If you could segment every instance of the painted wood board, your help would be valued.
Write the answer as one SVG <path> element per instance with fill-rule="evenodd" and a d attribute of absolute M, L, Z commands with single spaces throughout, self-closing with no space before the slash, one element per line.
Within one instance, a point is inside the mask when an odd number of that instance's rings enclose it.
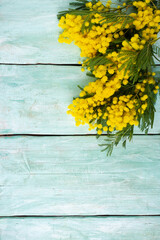
<path fill-rule="evenodd" d="M 0 219 L 0 234 L 1 240 L 33 240 L 37 239 L 41 240 L 76 240 L 107 240 L 135 240 L 139 239 L 144 240 L 159 240 L 160 230 L 160 217 L 105 217 L 77 218 L 72 218 L 8 218 Z"/>
<path fill-rule="evenodd" d="M 71 45 L 63 44 L 58 43 L 58 36 L 61 31 L 58 27 L 57 14 L 60 11 L 66 10 L 69 6 L 69 2 L 72 0 L 44 0 L 29 0 L 25 1 L 19 0 L 1 0 L 0 3 L 0 63 L 61 63 L 77 63 L 79 60 L 80 51 L 77 47 L 72 44 Z"/>
<path fill-rule="evenodd" d="M 100 151 L 99 143 L 104 143 L 103 137 L 97 140 L 94 136 L 51 137 L 0 137 L 0 216 L 29 215 L 108 215 L 137 215 L 160 214 L 160 136 L 135 136 L 133 142 L 128 144 L 126 150 L 119 146 L 114 151 L 112 157 L 106 157 L 106 153 Z"/>
<path fill-rule="evenodd" d="M 72 45 L 62 44 L 58 43 L 58 36 L 61 30 L 58 26 L 57 13 L 62 10 L 62 11 L 68 8 L 70 0 L 58 0 L 60 1 L 52 0 L 29 0 L 25 1 L 19 0 L 2 0 L 0 3 L 0 13 L 1 11 L 0 20 L 0 63 L 37 63 L 41 62 L 46 63 L 77 63 L 79 55 L 79 50 L 76 46 Z"/>
<path fill-rule="evenodd" d="M 25 133 L 29 134 L 81 134 L 96 133 L 93 131 L 88 131 L 88 125 L 77 127 L 76 128 L 74 118 L 66 113 L 68 105 L 72 102 L 73 98 L 79 95 L 80 91 L 77 85 L 84 86 L 92 79 L 90 77 L 86 77 L 85 73 L 81 73 L 81 68 L 77 66 L 49 66 L 48 65 L 42 66 L 0 66 L 0 134 L 9 133 L 21 134 Z M 150 130 L 150 133 L 160 133 L 160 99 L 158 96 L 158 101 L 156 107 L 157 111 L 155 118 L 154 128 Z M 141 133 L 137 128 L 136 133 Z M 158 67 L 154 70 L 158 71 Z"/>

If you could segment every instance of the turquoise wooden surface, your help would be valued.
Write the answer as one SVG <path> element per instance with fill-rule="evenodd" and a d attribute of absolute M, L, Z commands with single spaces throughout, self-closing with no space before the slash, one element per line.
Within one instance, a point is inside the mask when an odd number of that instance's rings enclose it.
<path fill-rule="evenodd" d="M 42 240 L 46 239 L 47 240 L 99 240 L 138 240 L 136 239 L 145 240 L 159 240 L 160 232 L 160 217 L 111 217 L 95 218 L 90 218 L 27 218 L 3 219 L 0 220 L 0 232 L 1 240 L 21 240 L 23 239 L 28 240 L 33 240 L 37 239 Z"/>
<path fill-rule="evenodd" d="M 77 47 L 58 43 L 58 35 L 60 31 L 58 27 L 57 15 L 58 11 L 65 10 L 68 6 L 70 0 L 33 0 L 29 0 L 25 1 L 19 0 L 1 0 L 0 5 L 0 13 L 1 11 L 0 20 L 0 62 L 5 63 L 37 63 L 41 62 L 46 63 L 77 63 L 79 54 L 79 51 Z"/>
<path fill-rule="evenodd" d="M 0 133 L 20 133 L 18 134 L 27 133 L 50 134 L 77 134 L 96 133 L 93 131 L 88 131 L 88 125 L 77 127 L 76 128 L 74 118 L 66 114 L 67 108 L 72 101 L 73 97 L 79 96 L 80 91 L 77 85 L 85 86 L 90 81 L 90 77 L 86 77 L 84 72 L 83 74 L 80 67 L 66 66 L 0 66 L 1 79 L 0 84 L 0 89 L 3 89 L 3 94 L 0 95 Z M 150 133 L 160 133 L 160 98 L 158 97 L 157 105 L 156 106 L 157 112 L 155 116 L 154 128 L 150 130 Z M 141 133 L 138 128 L 135 132 Z M 158 67 L 154 69 L 157 71 Z"/>
<path fill-rule="evenodd" d="M 100 152 L 100 148 L 97 143 L 103 143 L 103 137 L 97 140 L 94 136 L 50 137 L 23 137 L 19 136 L 1 138 L 0 151 L 0 157 L 1 161 L 0 168 L 0 196 L 1 216 L 26 215 L 93 215 L 101 214 L 118 215 L 131 215 L 135 214 L 139 215 L 160 214 L 160 157 L 160 136 L 135 136 L 134 141 L 128 145 L 126 150 L 119 147 L 114 150 L 112 157 L 107 158 L 105 153 Z"/>
<path fill-rule="evenodd" d="M 70 0 L 26 0 L 28 1 L 20 0 L 1 0 L 0 3 L 0 63 L 61 63 L 76 63 L 80 60 L 79 54 L 80 52 L 78 48 L 72 44 L 71 45 L 63 44 L 58 43 L 58 34 L 62 31 L 58 26 L 57 16 L 58 11 L 62 11 L 68 9 Z"/>
<path fill-rule="evenodd" d="M 0 240 L 30 240 L 38 238 L 44 240 L 57 239 L 104 240 L 159 240 L 160 230 L 160 217 L 143 217 L 137 216 L 133 217 L 129 215 L 160 215 L 160 135 L 134 136 L 134 143 L 129 143 L 126 150 L 119 146 L 113 153 L 112 157 L 108 158 L 101 152 L 98 145 L 104 138 L 98 140 L 93 136 L 72 136 L 76 134 L 88 134 L 87 127 L 75 127 L 73 118 L 66 115 L 67 106 L 79 92 L 76 84 L 85 85 L 88 80 L 78 67 L 72 66 L 28 66 L 24 64 L 44 63 L 61 64 L 77 63 L 79 59 L 79 49 L 73 45 L 59 44 L 57 40 L 60 29 L 58 29 L 56 15 L 58 11 L 66 9 L 70 0 L 30 0 L 26 1 L 20 0 L 0 0 L 0 64 L 0 116 L 0 217 Z M 68 135 L 69 136 L 32 137 L 16 136 L 10 137 L 3 137 L 5 133 L 46 134 Z M 160 134 L 160 98 L 156 106 L 157 110 L 154 127 L 149 133 Z M 96 214 L 105 215 L 114 215 L 117 217 L 88 217 Z M 16 218 L 15 215 L 25 215 L 29 216 L 33 214 L 33 218 Z M 21 64 L 25 66 L 7 66 L 3 63 Z M 119 217 L 115 215 L 126 215 L 126 217 Z M 46 217 L 55 215 L 60 217 Z M 36 216 L 45 215 L 45 218 Z M 85 215 L 86 217 L 74 217 Z"/>

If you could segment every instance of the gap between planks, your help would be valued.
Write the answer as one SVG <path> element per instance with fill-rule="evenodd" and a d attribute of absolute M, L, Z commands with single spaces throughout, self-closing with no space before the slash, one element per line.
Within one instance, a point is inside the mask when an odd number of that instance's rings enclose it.
<path fill-rule="evenodd" d="M 86 136 L 84 137 L 91 136 L 95 137 L 98 135 L 96 134 L 25 134 L 21 133 L 23 134 L 0 134 L 0 137 L 9 137 L 22 136 L 37 137 L 81 137 Z M 160 133 L 152 133 L 144 134 L 138 133 L 140 134 L 135 134 L 132 136 L 159 136 L 160 134 Z M 106 137 L 109 135 L 105 134 L 100 135 Z M 114 135 L 113 133 L 112 135 Z"/>
<path fill-rule="evenodd" d="M 11 66 L 9 65 L 14 66 L 31 66 L 44 65 L 48 65 L 51 66 L 49 65 L 54 66 L 82 66 L 82 64 L 76 64 L 72 63 L 68 64 L 62 64 L 48 63 L 0 63 L 0 65 L 4 65 L 8 66 L 6 65 Z M 158 66 L 157 64 L 156 66 Z M 160 67 L 160 64 L 159 65 Z"/>
<path fill-rule="evenodd" d="M 77 64 L 71 63 L 67 64 L 63 64 L 49 63 L 0 63 L 0 65 L 4 65 L 8 66 L 6 65 L 11 66 L 9 65 L 13 66 L 11 65 L 15 66 L 13 65 L 18 66 L 33 66 L 36 65 L 34 66 L 41 65 L 49 65 L 53 66 L 51 65 L 56 66 L 82 66 L 82 64 Z M 160 64 L 156 64 L 154 65 L 151 66 L 157 67 L 160 66 Z"/>
<path fill-rule="evenodd" d="M 94 217 L 98 218 L 102 218 L 117 217 L 130 217 L 128 218 L 137 217 L 160 217 L 160 214 L 156 214 L 152 215 L 154 214 L 148 215 L 150 214 L 142 215 L 125 215 L 127 214 L 122 215 L 116 214 L 118 215 L 20 215 L 4 216 L 0 216 L 0 218 L 29 218 L 44 218 L 42 217 L 47 218 L 94 218 Z"/>

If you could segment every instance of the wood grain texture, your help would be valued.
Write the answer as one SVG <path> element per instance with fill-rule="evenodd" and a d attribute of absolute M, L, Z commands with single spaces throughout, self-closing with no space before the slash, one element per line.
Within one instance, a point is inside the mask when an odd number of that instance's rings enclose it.
<path fill-rule="evenodd" d="M 24 133 L 49 134 L 80 134 L 95 133 L 88 130 L 88 126 L 75 127 L 74 117 L 66 115 L 67 107 L 72 101 L 73 97 L 77 97 L 80 91 L 77 85 L 85 86 L 91 80 L 90 77 L 86 77 L 85 73 L 82 73 L 80 67 L 64 66 L 0 66 L 0 120 L 0 133 L 16 133 L 20 134 Z M 157 112 L 155 118 L 154 128 L 150 130 L 150 133 L 160 133 L 160 98 L 159 98 L 156 106 Z M 137 128 L 136 133 L 141 133 Z M 158 67 L 154 70 L 158 71 Z"/>
<path fill-rule="evenodd" d="M 62 11 L 68 9 L 70 0 L 44 0 L 29 0 L 25 1 L 19 0 L 1 0 L 0 3 L 0 62 L 3 63 L 60 63 L 77 63 L 79 60 L 80 51 L 77 47 L 72 44 L 71 45 L 63 44 L 58 43 L 58 36 L 61 30 L 58 26 L 57 15 L 58 11 Z"/>
<path fill-rule="evenodd" d="M 97 140 L 94 136 L 76 137 L 22 137 L 0 137 L 0 216 L 27 215 L 92 215 L 99 214 L 105 215 L 160 214 L 160 170 L 160 136 L 135 136 L 134 141 L 127 146 L 127 150 L 117 147 L 113 153 L 112 157 L 106 157 L 105 153 L 100 152 L 100 148 L 97 144 L 104 142 L 103 137 Z"/>
<path fill-rule="evenodd" d="M 1 11 L 0 20 L 0 63 L 37 63 L 41 62 L 46 63 L 77 63 L 79 56 L 79 50 L 76 46 L 72 45 L 62 44 L 58 43 L 58 36 L 61 30 L 58 26 L 57 15 L 58 11 L 62 11 L 68 8 L 70 0 L 58 0 L 29 0 L 25 1 L 19 0 L 1 0 L 0 5 L 0 13 Z"/>
<path fill-rule="evenodd" d="M 0 220 L 0 234 L 1 240 L 33 240 L 37 239 L 42 240 L 93 240 L 137 240 L 137 239 L 144 240 L 159 240 L 160 230 L 160 217 L 132 217 L 128 218 L 124 217 L 114 217 L 96 218 L 90 217 L 92 218 L 20 218 L 8 219 L 8 218 Z"/>

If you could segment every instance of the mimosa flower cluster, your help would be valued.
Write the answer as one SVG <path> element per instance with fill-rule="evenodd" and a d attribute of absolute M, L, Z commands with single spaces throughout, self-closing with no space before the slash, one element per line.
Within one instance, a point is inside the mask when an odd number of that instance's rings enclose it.
<path fill-rule="evenodd" d="M 69 44 L 72 42 L 79 47 L 81 51 L 80 55 L 82 58 L 82 71 L 87 70 L 92 78 L 88 85 L 84 86 L 81 90 L 79 97 L 75 98 L 72 103 L 68 107 L 67 113 L 72 115 L 75 118 L 76 126 L 87 124 L 89 125 L 89 130 L 96 129 L 98 135 L 104 133 L 110 136 L 113 132 L 115 137 L 105 146 L 110 154 L 113 146 L 118 144 L 121 138 L 125 146 L 126 139 L 131 140 L 133 133 L 134 126 L 138 126 L 143 131 L 147 132 L 149 128 L 153 126 L 153 122 L 155 109 L 154 106 L 159 87 L 156 75 L 152 70 L 151 65 L 154 65 L 153 57 L 155 56 L 153 45 L 157 41 L 160 28 L 160 11 L 154 2 L 149 0 L 139 1 L 124 1 L 123 5 L 114 6 L 110 0 L 104 5 L 101 1 L 94 0 L 90 1 L 84 0 L 77 0 L 77 2 L 70 4 L 76 8 L 59 13 L 59 26 L 64 30 L 59 36 L 59 42 Z"/>

